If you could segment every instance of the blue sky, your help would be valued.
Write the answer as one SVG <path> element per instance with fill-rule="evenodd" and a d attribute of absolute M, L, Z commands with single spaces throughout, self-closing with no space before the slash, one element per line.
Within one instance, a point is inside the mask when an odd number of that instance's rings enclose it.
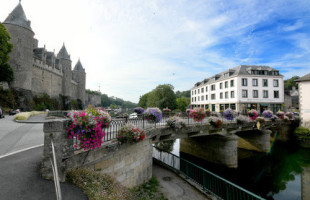
<path fill-rule="evenodd" d="M 190 0 L 90 0 L 55 0 L 51 1 L 29 0 L 23 0 L 22 4 L 38 40 L 40 46 L 46 45 L 48 50 L 58 52 L 64 41 L 74 64 L 80 59 L 87 72 L 87 88 L 97 91 L 100 84 L 101 92 L 128 100 L 138 102 L 140 96 L 153 89 L 159 84 L 170 83 L 178 90 L 188 90 L 198 81 L 227 69 L 243 64 L 268 65 L 277 69 L 287 78 L 297 75 L 302 76 L 310 72 L 310 0 L 289 0 L 238 0 L 230 1 L 210 0 L 206 1 Z M 0 0 L 0 21 L 3 21 L 19 1 Z"/>

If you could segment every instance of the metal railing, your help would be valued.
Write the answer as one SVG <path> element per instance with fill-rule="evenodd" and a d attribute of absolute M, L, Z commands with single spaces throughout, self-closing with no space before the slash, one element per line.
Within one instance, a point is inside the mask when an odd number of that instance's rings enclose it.
<path fill-rule="evenodd" d="M 175 155 L 168 152 L 160 151 L 155 147 L 153 147 L 153 157 L 158 161 L 167 165 L 180 173 L 185 175 L 185 177 L 191 180 L 200 186 L 203 190 L 211 193 L 217 197 L 221 199 L 230 200 L 265 200 L 265 199 L 237 185 L 199 166 L 187 160 Z"/>

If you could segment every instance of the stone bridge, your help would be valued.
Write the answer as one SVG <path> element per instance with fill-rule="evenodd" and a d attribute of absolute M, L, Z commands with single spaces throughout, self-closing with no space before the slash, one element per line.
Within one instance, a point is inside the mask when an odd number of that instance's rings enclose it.
<path fill-rule="evenodd" d="M 82 150 L 74 150 L 73 145 L 73 139 L 69 139 L 66 132 L 66 127 L 69 121 L 68 119 L 59 119 L 44 122 L 44 148 L 41 169 L 42 176 L 47 179 L 53 179 L 53 175 L 50 160 L 52 156 L 51 143 L 52 139 L 55 147 L 59 175 L 61 181 L 65 181 L 65 173 L 69 168 L 86 167 L 94 169 L 110 175 L 115 178 L 126 187 L 132 187 L 145 182 L 152 176 L 152 143 L 181 138 L 186 138 L 183 152 L 191 154 L 191 151 L 202 152 L 197 156 L 212 162 L 234 168 L 237 167 L 238 155 L 237 156 L 238 142 L 240 136 L 257 148 L 260 152 L 267 152 L 270 146 L 270 136 L 272 128 L 288 126 L 282 122 L 266 122 L 258 129 L 255 123 L 248 123 L 241 126 L 234 123 L 224 123 L 221 128 L 215 128 L 206 124 L 194 124 L 182 129 L 172 129 L 166 126 L 153 127 L 145 128 L 146 137 L 143 141 L 133 144 L 119 144 L 116 139 L 104 142 L 101 148 L 86 151 Z"/>

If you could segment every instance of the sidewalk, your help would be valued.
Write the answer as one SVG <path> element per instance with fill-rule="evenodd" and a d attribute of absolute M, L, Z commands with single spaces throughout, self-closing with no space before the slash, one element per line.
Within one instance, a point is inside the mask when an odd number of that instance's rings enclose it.
<path fill-rule="evenodd" d="M 43 147 L 39 147 L 33 149 L 2 158 L 0 158 L 0 199 L 21 200 L 19 199 L 28 200 L 55 200 L 56 198 L 54 182 L 46 180 L 40 177 L 39 171 Z M 80 189 L 74 186 L 65 183 L 61 183 L 61 188 L 63 200 L 72 200 L 70 199 L 79 200 L 86 200 L 87 198 Z"/>
<path fill-rule="evenodd" d="M 46 120 L 45 119 L 47 115 L 48 114 L 41 114 L 33 116 L 30 117 L 26 120 L 16 120 L 16 122 L 21 123 L 44 123 Z"/>
<path fill-rule="evenodd" d="M 157 179 L 160 183 L 160 190 L 164 195 L 164 196 L 170 200 L 207 200 L 210 198 L 208 198 L 203 194 L 193 187 L 188 183 L 174 173 L 160 166 L 155 163 L 153 163 L 153 176 L 157 178 Z"/>

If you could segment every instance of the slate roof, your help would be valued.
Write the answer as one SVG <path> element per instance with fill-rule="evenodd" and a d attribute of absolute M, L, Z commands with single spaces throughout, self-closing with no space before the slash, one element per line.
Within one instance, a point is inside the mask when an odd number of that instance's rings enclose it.
<path fill-rule="evenodd" d="M 310 81 L 310 73 L 296 80 L 296 82 Z"/>
<path fill-rule="evenodd" d="M 85 72 L 85 70 L 82 65 L 80 61 L 80 58 L 74 68 L 74 70 L 82 72 Z"/>
<path fill-rule="evenodd" d="M 245 75 L 254 76 L 251 73 L 252 70 L 260 70 L 273 71 L 277 71 L 277 72 L 279 71 L 268 66 L 250 65 L 241 65 L 236 67 L 225 71 L 210 77 L 203 80 L 204 81 L 198 82 L 196 83 L 193 88 L 197 87 L 201 85 L 208 84 L 219 81 L 224 80 L 237 76 Z M 225 76 L 228 72 L 229 76 Z M 282 76 L 280 73 L 279 76 Z"/>
<path fill-rule="evenodd" d="M 12 24 L 20 26 L 32 31 L 32 30 L 30 26 L 30 22 L 26 17 L 25 13 L 22 7 L 21 3 L 19 3 L 9 15 L 5 20 L 3 23 L 4 24 Z"/>
<path fill-rule="evenodd" d="M 63 43 L 63 45 L 58 54 L 57 53 L 57 58 L 61 59 L 59 58 L 61 58 L 65 59 L 70 60 L 70 56 L 67 51 L 65 46 Z"/>

